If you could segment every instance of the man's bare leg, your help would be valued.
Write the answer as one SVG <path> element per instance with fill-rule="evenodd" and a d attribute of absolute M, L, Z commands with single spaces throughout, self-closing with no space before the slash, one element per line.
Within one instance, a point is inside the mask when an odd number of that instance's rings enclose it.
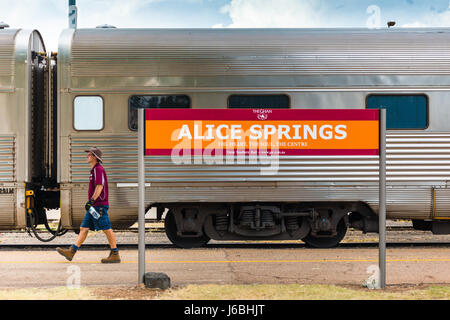
<path fill-rule="evenodd" d="M 111 249 L 116 249 L 117 247 L 116 238 L 114 233 L 112 229 L 107 229 L 109 230 L 103 230 L 106 236 Z"/>
<path fill-rule="evenodd" d="M 76 241 L 75 244 L 77 247 L 81 247 L 81 246 L 87 237 L 88 233 L 90 229 L 89 228 L 85 228 L 81 227 L 80 230 L 80 232 Z"/>

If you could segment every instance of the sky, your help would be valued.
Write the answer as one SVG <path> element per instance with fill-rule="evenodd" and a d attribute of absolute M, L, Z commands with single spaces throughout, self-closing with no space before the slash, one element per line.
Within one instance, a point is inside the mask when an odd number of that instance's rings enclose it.
<path fill-rule="evenodd" d="M 90 28 L 105 24 L 113 25 L 119 28 L 253 28 L 270 27 L 317 28 L 352 27 L 375 28 L 385 27 L 388 21 L 396 21 L 396 27 L 450 27 L 450 0 L 77 0 L 78 14 L 78 28 Z M 36 29 L 42 32 L 48 51 L 57 51 L 58 38 L 62 30 L 68 27 L 68 0 L 0 0 L 0 21 L 9 24 L 11 28 Z"/>

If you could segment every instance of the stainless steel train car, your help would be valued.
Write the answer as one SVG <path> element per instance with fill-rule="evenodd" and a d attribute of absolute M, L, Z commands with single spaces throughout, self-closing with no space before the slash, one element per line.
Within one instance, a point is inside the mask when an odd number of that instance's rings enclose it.
<path fill-rule="evenodd" d="M 49 96 L 47 88 L 49 62 L 43 40 L 39 32 L 35 30 L 7 29 L 3 25 L 0 29 L 0 175 L 0 229 L 19 229 L 26 228 L 29 224 L 45 223 L 45 217 L 41 211 L 42 219 L 31 220 L 26 209 L 31 207 L 35 197 L 27 199 L 27 195 L 32 196 L 33 184 L 39 185 L 36 192 L 46 193 L 44 186 L 51 186 L 49 179 L 52 169 L 53 153 L 49 144 L 53 140 L 48 136 L 49 122 L 49 115 L 46 109 Z M 54 196 L 48 196 L 45 207 L 54 208 L 59 206 L 57 193 L 53 193 Z M 53 198 L 53 204 L 50 203 Z"/>
<path fill-rule="evenodd" d="M 46 88 L 50 95 L 47 110 L 50 128 L 43 130 L 49 155 L 41 159 L 43 173 L 29 187 L 39 208 L 53 207 L 59 199 L 62 229 L 77 229 L 82 219 L 87 192 L 89 168 L 83 151 L 91 145 L 104 150 L 104 163 L 109 179 L 112 227 L 127 228 L 137 220 L 137 123 L 136 108 L 251 108 L 386 109 L 388 118 L 387 165 L 387 216 L 391 219 L 412 219 L 415 228 L 440 233 L 450 233 L 450 192 L 446 184 L 450 179 L 450 29 L 126 29 L 65 29 L 60 36 L 58 56 L 47 55 L 49 70 Z M 157 208 L 159 218 L 166 212 L 165 225 L 168 238 L 179 247 L 194 247 L 203 245 L 211 239 L 222 240 L 244 239 L 261 240 L 273 239 L 286 240 L 300 239 L 315 247 L 333 247 L 341 241 L 349 226 L 367 232 L 378 232 L 378 160 L 376 156 L 284 156 L 280 158 L 279 169 L 275 175 L 259 175 L 260 165 L 235 159 L 219 166 L 194 161 L 188 164 L 174 164 L 168 156 L 146 158 L 146 196 L 148 208 Z M 13 222 L 7 228 L 24 226 Z"/>

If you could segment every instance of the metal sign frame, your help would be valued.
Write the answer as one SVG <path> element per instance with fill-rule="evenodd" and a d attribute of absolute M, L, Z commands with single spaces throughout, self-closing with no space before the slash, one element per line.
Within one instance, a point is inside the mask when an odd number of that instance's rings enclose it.
<path fill-rule="evenodd" d="M 379 156 L 379 269 L 380 273 L 379 289 L 386 289 L 386 109 L 380 109 L 380 116 L 379 120 L 380 125 L 379 138 L 380 136 L 379 151 L 380 149 Z"/>
<path fill-rule="evenodd" d="M 379 288 L 385 289 L 386 285 L 386 109 L 379 109 L 379 120 Z M 145 269 L 145 158 L 145 108 L 138 108 L 138 185 L 139 195 L 138 238 L 138 284 L 144 283 Z"/>
<path fill-rule="evenodd" d="M 139 200 L 138 223 L 138 284 L 144 283 L 145 269 L 145 168 L 144 151 L 145 129 L 145 109 L 141 108 L 137 109 L 138 113 L 138 184 Z"/>

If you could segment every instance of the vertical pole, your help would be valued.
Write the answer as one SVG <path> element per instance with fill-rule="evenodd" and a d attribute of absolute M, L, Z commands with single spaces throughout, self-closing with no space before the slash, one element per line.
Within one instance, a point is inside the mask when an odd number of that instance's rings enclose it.
<path fill-rule="evenodd" d="M 379 170 L 379 259 L 380 281 L 380 288 L 385 290 L 386 284 L 386 109 L 380 109 L 380 141 Z"/>
<path fill-rule="evenodd" d="M 139 107 L 138 112 L 138 177 L 139 199 L 138 226 L 139 239 L 138 242 L 138 253 L 139 257 L 138 262 L 138 284 L 144 283 L 145 267 L 145 173 L 144 150 L 144 121 L 145 123 L 144 117 L 145 109 Z"/>

